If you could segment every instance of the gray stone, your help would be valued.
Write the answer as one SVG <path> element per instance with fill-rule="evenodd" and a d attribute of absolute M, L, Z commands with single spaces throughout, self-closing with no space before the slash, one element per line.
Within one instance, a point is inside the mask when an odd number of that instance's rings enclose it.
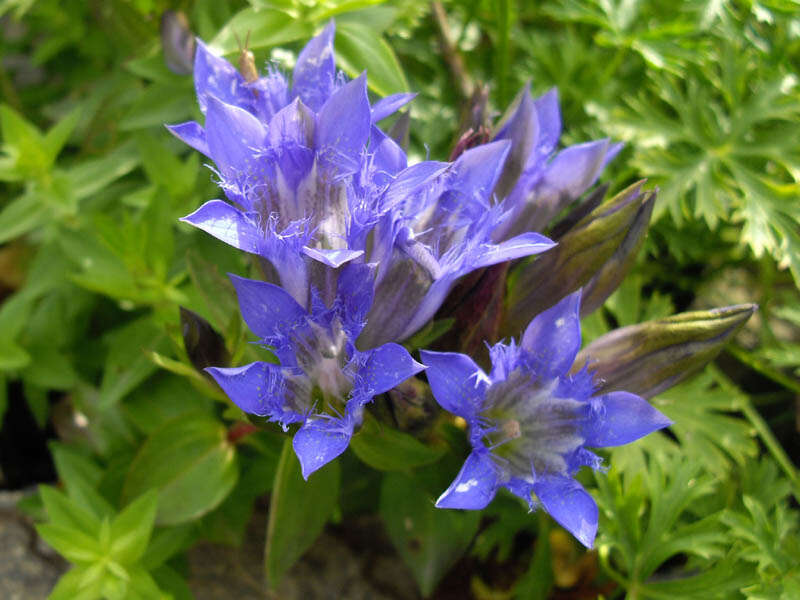
<path fill-rule="evenodd" d="M 65 562 L 39 539 L 30 521 L 16 509 L 16 503 L 26 494 L 23 492 L 0 492 L 0 597 L 4 600 L 42 600 L 46 598 L 67 566 Z"/>

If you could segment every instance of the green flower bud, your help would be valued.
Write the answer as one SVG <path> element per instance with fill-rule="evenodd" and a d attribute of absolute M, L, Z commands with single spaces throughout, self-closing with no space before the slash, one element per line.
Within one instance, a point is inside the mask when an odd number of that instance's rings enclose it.
<path fill-rule="evenodd" d="M 593 285 L 591 299 L 594 304 L 604 294 L 610 294 L 617 279 L 610 266 L 608 272 L 603 268 L 613 256 L 617 264 L 627 264 L 629 252 L 635 252 L 652 210 L 653 192 L 642 193 L 640 181 L 600 205 L 579 221 L 558 239 L 557 246 L 528 263 L 516 268 L 511 277 L 513 282 L 507 301 L 505 318 L 501 331 L 503 336 L 516 335 L 539 313 L 554 305 L 562 298 L 589 283 L 597 276 L 597 283 Z"/>
<path fill-rule="evenodd" d="M 595 373 L 595 382 L 603 393 L 618 390 L 623 390 L 649 398 L 675 385 L 701 369 L 719 353 L 724 345 L 746 322 L 758 307 L 754 304 L 744 304 L 702 311 L 688 312 L 614 330 L 595 340 L 579 353 L 574 364 L 574 372 L 586 365 Z"/>

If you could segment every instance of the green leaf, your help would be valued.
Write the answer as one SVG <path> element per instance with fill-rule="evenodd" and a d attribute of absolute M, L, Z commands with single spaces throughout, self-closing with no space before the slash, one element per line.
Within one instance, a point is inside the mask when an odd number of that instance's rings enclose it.
<path fill-rule="evenodd" d="M 150 317 L 143 317 L 109 333 L 106 338 L 109 349 L 105 364 L 103 379 L 100 389 L 101 407 L 107 407 L 115 404 L 151 375 L 156 369 L 146 352 L 156 349 L 163 349 L 166 345 L 166 336 L 154 323 Z"/>
<path fill-rule="evenodd" d="M 49 217 L 49 212 L 39 196 L 34 193 L 26 193 L 7 204 L 0 212 L 0 244 L 21 236 L 46 223 Z"/>
<path fill-rule="evenodd" d="M 104 550 L 98 540 L 82 531 L 68 526 L 50 523 L 36 525 L 37 532 L 44 540 L 69 561 L 80 564 L 87 564 L 99 560 L 103 555 Z"/>
<path fill-rule="evenodd" d="M 43 139 L 43 148 L 51 165 L 54 161 L 63 148 L 76 126 L 81 115 L 81 108 L 77 107 L 65 116 L 47 132 Z"/>
<path fill-rule="evenodd" d="M 378 35 L 368 26 L 357 23 L 341 23 L 337 29 L 336 50 L 337 63 L 351 76 L 356 76 L 365 69 L 367 70 L 368 84 L 373 91 L 382 96 L 408 91 L 409 87 L 407 80 L 394 52 L 382 36 Z"/>
<path fill-rule="evenodd" d="M 119 122 L 119 128 L 124 131 L 133 131 L 151 127 L 162 126 L 166 123 L 176 123 L 184 121 L 191 117 L 194 104 L 193 89 L 190 77 L 186 80 L 175 83 L 153 83 L 140 93 L 138 99 L 131 109 Z"/>
<path fill-rule="evenodd" d="M 238 547 L 243 543 L 253 511 L 255 499 L 271 490 L 274 481 L 285 436 L 262 431 L 249 435 L 239 444 L 240 454 L 240 478 L 234 490 L 218 508 L 204 518 L 202 526 L 205 538 L 213 542 L 227 544 Z"/>
<path fill-rule="evenodd" d="M 115 517 L 111 524 L 111 538 L 110 555 L 114 560 L 123 565 L 132 565 L 141 558 L 147 548 L 154 525 L 158 500 L 158 496 L 155 490 L 150 490 L 132 502 L 120 513 Z"/>
<path fill-rule="evenodd" d="M 157 137 L 149 132 L 141 131 L 134 136 L 140 151 L 142 165 L 150 181 L 166 190 L 174 197 L 180 197 L 192 191 L 199 171 L 199 155 L 192 152 L 184 163 L 165 144 L 161 136 Z"/>
<path fill-rule="evenodd" d="M 273 588 L 278 585 L 286 572 L 303 554 L 313 544 L 336 507 L 338 502 L 339 478 L 339 464 L 334 460 L 310 476 L 308 481 L 303 481 L 299 462 L 294 453 L 291 438 L 286 436 L 279 461 L 272 492 L 265 552 L 265 564 L 268 581 Z"/>
<path fill-rule="evenodd" d="M 195 600 L 195 597 L 188 585 L 185 579 L 181 575 L 168 565 L 163 565 L 152 572 L 152 575 L 159 587 L 159 588 L 172 595 L 172 600 Z"/>
<path fill-rule="evenodd" d="M 78 380 L 78 376 L 69 358 L 64 355 L 64 351 L 56 347 L 37 344 L 29 348 L 30 352 L 37 358 L 20 374 L 24 380 L 42 388 L 48 389 L 67 390 L 74 386 Z"/>
<path fill-rule="evenodd" d="M 116 180 L 132 171 L 139 165 L 139 153 L 136 145 L 132 139 L 120 145 L 110 152 L 99 158 L 81 161 L 67 171 L 70 182 L 70 190 L 74 197 L 80 200 L 100 191 Z"/>
<path fill-rule="evenodd" d="M 181 551 L 188 549 L 196 536 L 196 524 L 191 522 L 181 525 L 162 528 L 157 528 L 153 533 L 146 551 L 140 562 L 143 567 L 149 570 L 157 569 Z"/>
<path fill-rule="evenodd" d="M 188 384 L 185 378 L 177 377 L 167 373 L 158 373 L 146 381 L 145 385 L 138 386 L 125 400 L 121 406 L 126 415 L 140 431 L 146 435 L 150 435 L 166 422 L 180 416 L 199 411 L 203 411 L 211 414 L 213 406 L 212 402 L 206 397 L 201 395 Z"/>
<path fill-rule="evenodd" d="M 96 600 L 101 599 L 100 580 L 96 579 L 89 580 L 86 575 L 91 573 L 90 568 L 85 566 L 79 566 L 72 569 L 62 576 L 48 597 L 48 600 Z"/>
<path fill-rule="evenodd" d="M 514 589 L 514 600 L 546 600 L 550 595 L 554 580 L 551 549 L 548 532 L 549 521 L 544 511 L 539 511 L 539 518 L 540 528 L 535 544 L 534 552 L 527 571 L 515 582 Z"/>
<path fill-rule="evenodd" d="M 98 493 L 97 489 L 103 474 L 102 469 L 90 458 L 75 448 L 58 442 L 51 442 L 49 446 L 60 479 L 66 488 L 68 496 L 80 506 L 90 511 L 97 518 L 102 519 L 111 515 L 114 511 L 109 502 Z"/>
<path fill-rule="evenodd" d="M 411 569 L 423 596 L 430 596 L 443 576 L 464 553 L 477 531 L 481 513 L 477 511 L 460 511 L 436 509 L 434 499 L 409 476 L 399 473 L 389 473 L 384 478 L 381 490 L 380 513 L 394 546 Z"/>
<path fill-rule="evenodd" d="M 312 32 L 312 26 L 305 21 L 294 17 L 283 11 L 271 9 L 259 10 L 252 8 L 247 8 L 240 11 L 230 19 L 209 44 L 211 51 L 218 54 L 229 54 L 239 50 L 239 43 L 236 38 L 243 40 L 249 36 L 248 45 L 251 49 L 270 47 L 309 37 Z"/>
<path fill-rule="evenodd" d="M 221 503 L 234 487 L 238 477 L 238 467 L 235 450 L 227 440 L 226 429 L 215 419 L 204 412 L 181 416 L 167 422 L 146 440 L 132 463 L 123 488 L 123 499 L 131 499 L 155 487 L 159 494 L 157 523 L 161 525 L 174 525 L 196 519 L 212 510 Z"/>
<path fill-rule="evenodd" d="M 758 456 L 758 445 L 755 439 L 756 432 L 745 419 L 732 415 L 740 406 L 742 393 L 715 368 L 709 368 L 700 375 L 662 393 L 653 399 L 653 404 L 675 422 L 671 428 L 687 454 L 694 456 L 711 471 L 721 474 L 730 469 L 732 460 L 740 465 L 746 464 L 748 458 Z"/>
<path fill-rule="evenodd" d="M 382 426 L 373 419 L 366 419 L 361 429 L 353 436 L 350 446 L 359 459 L 368 465 L 376 469 L 386 471 L 403 471 L 434 462 L 440 458 L 446 450 L 446 446 L 442 445 L 434 447 L 425 444 L 411 436 L 387 426 Z"/>
<path fill-rule="evenodd" d="M 100 525 L 100 520 L 94 515 L 62 492 L 50 486 L 40 485 L 38 490 L 50 521 L 55 524 L 73 528 L 95 536 L 99 533 Z"/>
<path fill-rule="evenodd" d="M 16 371 L 25 367 L 31 362 L 31 356 L 21 347 L 9 339 L 0 340 L 0 371 Z"/>
<path fill-rule="evenodd" d="M 16 167 L 23 176 L 42 177 L 52 165 L 52 161 L 45 150 L 43 137 L 40 131 L 31 123 L 10 107 L 6 105 L 0 105 L 0 126 L 3 136 L 3 148 L 15 161 Z"/>
<path fill-rule="evenodd" d="M 193 283 L 205 301 L 208 308 L 210 321 L 217 331 L 224 331 L 230 323 L 232 317 L 238 314 L 238 303 L 234 289 L 229 278 L 222 275 L 217 265 L 201 256 L 196 250 L 192 249 L 187 252 L 186 259 L 191 279 Z"/>

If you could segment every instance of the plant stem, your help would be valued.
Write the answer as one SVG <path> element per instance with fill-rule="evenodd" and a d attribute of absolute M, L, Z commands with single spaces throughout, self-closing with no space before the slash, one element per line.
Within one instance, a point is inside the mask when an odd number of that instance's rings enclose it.
<path fill-rule="evenodd" d="M 435 0 L 431 5 L 433 17 L 439 31 L 441 42 L 442 55 L 450 71 L 451 76 L 459 92 L 464 99 L 468 99 L 472 96 L 473 88 L 472 82 L 465 68 L 462 58 L 452 40 L 452 36 L 444 7 L 441 1 Z"/>

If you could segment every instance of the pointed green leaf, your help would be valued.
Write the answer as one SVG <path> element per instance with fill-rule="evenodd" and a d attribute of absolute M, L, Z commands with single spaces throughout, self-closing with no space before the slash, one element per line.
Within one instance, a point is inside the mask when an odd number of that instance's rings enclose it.
<path fill-rule="evenodd" d="M 423 596 L 430 596 L 441 579 L 466 550 L 476 533 L 480 519 L 480 511 L 466 511 L 444 510 L 435 507 L 433 498 L 410 477 L 400 473 L 390 473 L 385 476 L 381 489 L 380 513 L 393 544 L 406 563 L 410 567 Z"/>
<path fill-rule="evenodd" d="M 446 450 L 446 446 L 440 445 L 434 447 L 425 444 L 411 436 L 385 425 L 381 425 L 373 419 L 366 419 L 359 432 L 353 436 L 350 446 L 356 455 L 365 463 L 375 469 L 386 471 L 403 471 L 434 462 L 440 458 Z"/>
<path fill-rule="evenodd" d="M 249 34 L 248 47 L 254 49 L 270 47 L 308 37 L 312 32 L 312 28 L 308 22 L 294 17 L 283 11 L 271 9 L 258 10 L 254 8 L 247 8 L 240 11 L 230 19 L 214 38 L 209 45 L 212 52 L 223 54 L 229 54 L 239 50 L 239 43 L 236 38 L 245 39 Z"/>
<path fill-rule="evenodd" d="M 156 489 L 159 495 L 157 523 L 163 525 L 174 525 L 196 519 L 212 510 L 222 502 L 234 486 L 238 477 L 238 467 L 235 450 L 228 441 L 225 427 L 213 417 L 204 412 L 180 416 L 165 423 L 145 441 L 131 465 L 123 489 L 123 499 L 132 499 L 151 489 Z"/>
<path fill-rule="evenodd" d="M 369 88 L 381 96 L 408 91 L 409 86 L 398 60 L 394 52 L 382 36 L 373 31 L 369 26 L 359 23 L 340 23 L 337 29 L 336 46 L 336 54 L 337 62 L 350 76 L 356 76 L 363 71 L 367 71 Z"/>
<path fill-rule="evenodd" d="M 99 534 L 100 521 L 97 517 L 62 492 L 50 486 L 41 485 L 38 490 L 50 521 L 55 524 L 73 528 L 93 536 Z"/>
<path fill-rule="evenodd" d="M 27 193 L 13 200 L 0 211 L 0 244 L 15 239 L 46 223 L 49 217 L 49 213 L 46 206 L 38 195 L 34 193 Z"/>
<path fill-rule="evenodd" d="M 338 503 L 339 477 L 339 465 L 335 460 L 311 475 L 307 481 L 303 481 L 299 462 L 293 450 L 291 437 L 285 437 L 272 491 L 265 552 L 265 564 L 268 581 L 273 588 L 279 584 L 286 572 L 316 540 Z"/>
<path fill-rule="evenodd" d="M 148 546 L 155 519 L 158 500 L 158 496 L 155 490 L 150 490 L 129 504 L 122 512 L 117 515 L 111 524 L 111 540 L 110 555 L 116 561 L 124 565 L 134 564 L 144 553 Z"/>
<path fill-rule="evenodd" d="M 68 526 L 49 523 L 36 525 L 36 529 L 39 535 L 60 554 L 73 563 L 85 564 L 95 562 L 103 556 L 103 549 L 99 541 L 95 538 L 82 531 Z"/>

